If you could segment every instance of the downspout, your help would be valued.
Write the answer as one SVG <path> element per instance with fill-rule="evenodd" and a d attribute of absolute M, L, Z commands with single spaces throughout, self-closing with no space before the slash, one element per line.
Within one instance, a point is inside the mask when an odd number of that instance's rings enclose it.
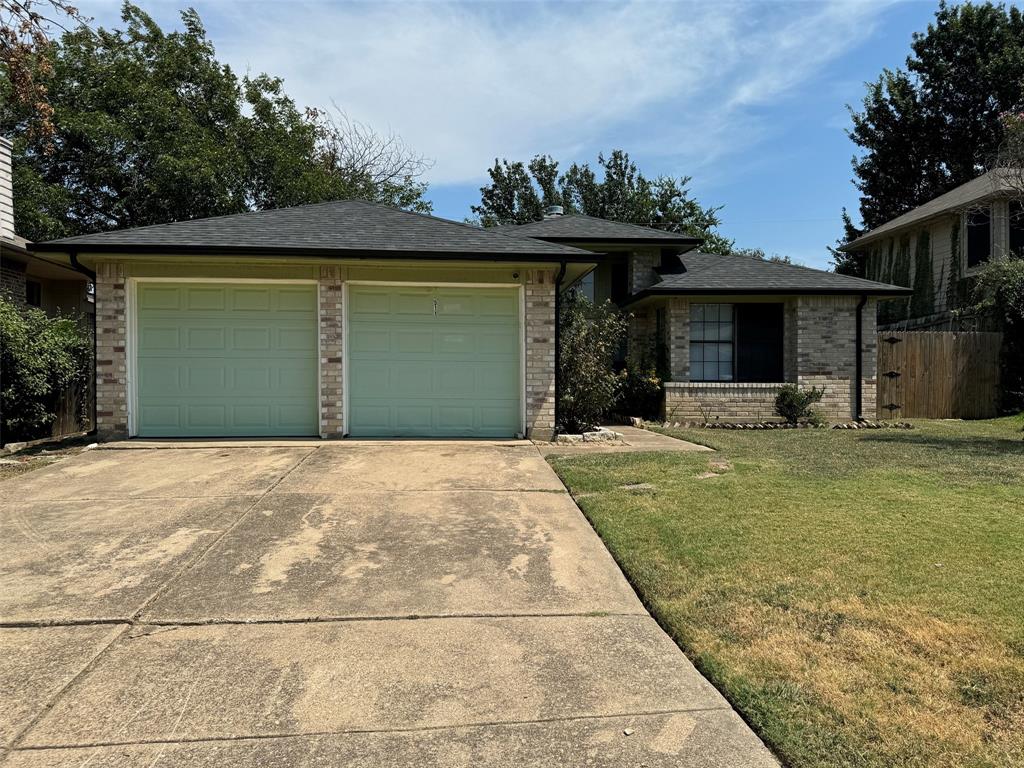
<path fill-rule="evenodd" d="M 862 294 L 856 308 L 856 355 L 855 374 L 856 378 L 855 387 L 855 401 L 854 406 L 855 420 L 860 422 L 864 419 L 862 411 L 862 405 L 863 345 L 863 311 L 868 299 L 867 294 Z"/>
<path fill-rule="evenodd" d="M 563 259 L 555 279 L 554 326 L 555 381 L 554 425 L 553 437 L 558 433 L 560 422 L 559 406 L 561 393 L 561 386 L 559 376 L 561 358 L 560 341 L 561 288 L 568 264 Z"/>
<path fill-rule="evenodd" d="M 95 302 L 96 290 L 96 273 L 83 265 L 78 261 L 77 252 L 70 250 L 69 255 L 71 265 L 75 270 L 88 277 L 94 286 L 94 305 L 92 315 L 93 354 L 92 389 L 92 411 L 91 416 L 92 428 L 88 434 L 93 435 L 97 432 L 97 420 L 98 388 L 96 380 L 96 362 L 98 358 L 97 315 L 97 307 Z"/>

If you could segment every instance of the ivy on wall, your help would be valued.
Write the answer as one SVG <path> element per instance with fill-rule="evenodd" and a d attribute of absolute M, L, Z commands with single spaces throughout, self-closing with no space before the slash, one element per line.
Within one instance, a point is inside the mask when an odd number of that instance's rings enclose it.
<path fill-rule="evenodd" d="M 905 287 L 911 287 L 910 251 L 910 235 L 905 235 L 898 240 L 889 240 L 889 255 L 887 261 L 887 272 L 884 282 Z M 908 299 L 902 298 L 882 302 L 879 321 L 884 324 L 895 323 L 906 319 L 910 303 Z"/>
<path fill-rule="evenodd" d="M 914 261 L 913 294 L 910 300 L 910 317 L 920 317 L 931 314 L 935 311 L 935 295 L 933 275 L 933 265 L 929 230 L 923 229 L 917 234 Z"/>
<path fill-rule="evenodd" d="M 961 258 L 961 220 L 957 216 L 952 225 L 951 230 L 949 276 L 946 287 L 946 297 L 947 309 L 952 310 L 958 309 L 964 305 L 967 297 L 966 282 L 963 278 L 963 274 Z"/>

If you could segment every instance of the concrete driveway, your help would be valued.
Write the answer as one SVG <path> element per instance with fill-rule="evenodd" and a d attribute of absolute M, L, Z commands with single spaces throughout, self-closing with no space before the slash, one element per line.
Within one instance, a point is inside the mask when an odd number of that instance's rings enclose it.
<path fill-rule="evenodd" d="M 644 610 L 603 546 L 536 448 L 527 443 L 355 442 L 350 443 L 100 449 L 0 484 L 0 752 L 10 766 L 427 766 L 775 766 L 771 755 Z"/>

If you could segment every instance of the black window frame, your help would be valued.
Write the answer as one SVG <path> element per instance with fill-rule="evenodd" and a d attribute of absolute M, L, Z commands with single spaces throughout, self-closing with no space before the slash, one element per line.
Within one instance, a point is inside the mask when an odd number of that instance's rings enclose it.
<path fill-rule="evenodd" d="M 1024 201 L 1017 199 L 1008 201 L 1008 244 L 1011 254 L 1019 257 L 1024 256 Z"/>
<path fill-rule="evenodd" d="M 695 378 L 692 373 L 694 362 L 692 352 L 689 356 L 690 380 L 696 383 L 782 383 L 785 377 L 785 345 L 786 315 L 784 302 L 693 302 L 690 306 L 690 346 L 730 344 L 731 348 L 731 378 Z M 773 358 L 767 365 L 763 360 L 751 367 L 763 369 L 770 368 L 773 375 L 757 376 L 741 375 L 741 369 L 748 367 L 748 362 L 741 363 L 744 331 L 740 316 L 740 306 L 748 309 L 770 307 L 772 313 L 777 312 L 777 337 L 774 341 L 775 351 Z M 693 326 L 695 322 L 700 322 L 706 325 L 729 323 L 732 328 L 731 339 L 724 341 L 718 338 L 711 338 L 693 339 Z M 718 319 L 713 321 L 693 321 L 693 307 L 698 305 L 705 306 L 713 305 L 718 306 L 727 305 L 731 307 L 729 320 Z M 706 355 L 701 354 L 701 365 L 706 361 Z M 717 359 L 720 375 L 722 361 Z"/>

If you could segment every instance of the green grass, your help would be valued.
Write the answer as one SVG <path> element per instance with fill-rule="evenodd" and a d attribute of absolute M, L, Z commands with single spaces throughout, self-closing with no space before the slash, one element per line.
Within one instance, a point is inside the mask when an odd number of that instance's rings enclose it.
<path fill-rule="evenodd" d="M 913 431 L 822 430 L 758 431 L 665 430 L 671 435 L 712 446 L 718 453 L 665 453 L 551 457 L 551 462 L 658 620 L 790 767 L 809 766 L 1024 766 L 1024 417 L 979 422 L 920 422 Z M 649 482 L 653 490 L 631 491 L 621 486 Z"/>

